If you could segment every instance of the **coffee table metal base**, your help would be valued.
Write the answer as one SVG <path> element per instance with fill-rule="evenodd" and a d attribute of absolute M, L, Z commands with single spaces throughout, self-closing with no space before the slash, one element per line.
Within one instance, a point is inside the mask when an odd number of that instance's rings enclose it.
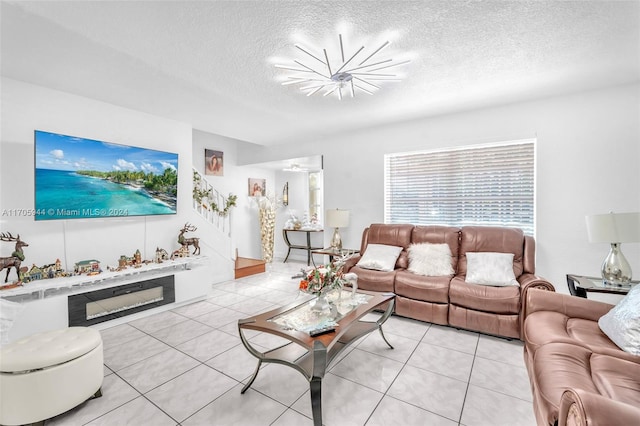
<path fill-rule="evenodd" d="M 394 349 L 385 336 L 382 327 L 393 311 L 395 299 L 391 299 L 383 315 L 376 322 L 362 321 L 356 321 L 348 325 L 346 330 L 335 343 L 333 341 L 329 351 L 320 339 L 314 340 L 312 348 L 303 355 L 299 356 L 299 346 L 292 342 L 265 352 L 260 352 L 250 344 L 243 332 L 243 327 L 256 321 L 250 318 L 238 321 L 239 333 L 242 343 L 249 352 L 258 359 L 258 363 L 253 374 L 241 391 L 243 395 L 251 386 L 255 380 L 263 363 L 275 363 L 288 366 L 300 372 L 309 381 L 312 412 L 314 425 L 322 426 L 322 413 L 321 394 L 322 382 L 327 368 L 333 359 L 353 342 L 377 329 L 380 333 L 384 341 L 390 348 Z"/>

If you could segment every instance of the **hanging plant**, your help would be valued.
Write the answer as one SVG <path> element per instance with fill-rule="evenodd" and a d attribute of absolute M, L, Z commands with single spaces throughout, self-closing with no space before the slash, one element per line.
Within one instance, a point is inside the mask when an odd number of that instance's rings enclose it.
<path fill-rule="evenodd" d="M 217 213 L 221 216 L 226 217 L 229 213 L 231 208 L 236 206 L 237 196 L 232 194 L 229 194 L 228 198 L 226 200 L 225 206 L 221 211 L 215 202 L 211 202 L 211 207 L 212 211 Z"/>
<path fill-rule="evenodd" d="M 212 188 L 206 189 L 201 189 L 201 177 L 198 172 L 194 171 L 193 176 L 193 189 L 192 196 L 195 201 L 204 208 L 218 214 L 219 215 L 225 217 L 230 213 L 231 208 L 237 206 L 237 196 L 230 193 L 222 210 L 213 199 Z M 210 206 L 204 201 L 206 198 L 209 202 Z"/>
<path fill-rule="evenodd" d="M 194 171 L 193 176 L 193 198 L 198 204 L 203 205 L 206 209 L 207 207 L 203 202 L 204 197 L 208 199 L 212 197 L 211 189 L 206 189 L 208 190 L 201 189 L 201 178 L 199 174 Z"/>

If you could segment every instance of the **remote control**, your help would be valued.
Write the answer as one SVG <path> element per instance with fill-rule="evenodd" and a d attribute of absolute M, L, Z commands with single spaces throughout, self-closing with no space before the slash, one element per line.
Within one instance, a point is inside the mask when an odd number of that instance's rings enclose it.
<path fill-rule="evenodd" d="M 310 337 L 314 337 L 325 334 L 330 333 L 335 331 L 335 327 L 323 327 L 325 328 L 321 328 L 309 331 L 309 333 Z"/>

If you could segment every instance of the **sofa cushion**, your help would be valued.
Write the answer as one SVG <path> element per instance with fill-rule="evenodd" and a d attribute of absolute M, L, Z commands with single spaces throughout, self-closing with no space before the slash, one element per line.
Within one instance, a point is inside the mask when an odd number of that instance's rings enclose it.
<path fill-rule="evenodd" d="M 449 289 L 449 297 L 450 303 L 474 310 L 503 314 L 519 314 L 520 310 L 520 289 L 518 286 L 496 287 L 466 283 L 463 277 L 457 276 L 452 279 Z"/>
<path fill-rule="evenodd" d="M 534 354 L 537 349 L 545 344 L 556 342 L 572 343 L 586 347 L 599 352 L 606 352 L 601 349 L 619 350 L 615 344 L 600 330 L 596 321 L 579 318 L 572 318 L 560 312 L 548 311 L 537 311 L 528 315 L 524 325 L 524 338 L 527 349 L 530 353 Z"/>
<path fill-rule="evenodd" d="M 449 305 L 448 324 L 454 327 L 477 331 L 484 333 L 489 334 L 520 339 L 520 323 L 518 314 L 501 314 L 470 309 L 453 304 Z"/>
<path fill-rule="evenodd" d="M 622 359 L 612 356 L 595 353 L 589 349 L 579 346 L 566 343 L 549 343 L 539 348 L 534 355 L 533 366 L 535 386 L 538 392 L 538 408 L 544 416 L 548 424 L 553 424 L 558 416 L 558 410 L 562 395 L 567 388 L 582 389 L 586 391 L 596 393 L 615 400 L 636 406 L 640 405 L 640 363 Z"/>
<path fill-rule="evenodd" d="M 465 281 L 469 283 L 496 286 L 501 286 L 518 285 L 513 270 L 513 253 L 479 252 L 466 252 L 467 262 L 467 271 Z"/>
<path fill-rule="evenodd" d="M 357 264 L 360 268 L 382 271 L 393 271 L 397 260 L 403 248 L 402 247 L 380 244 L 368 244 L 365 252 Z"/>
<path fill-rule="evenodd" d="M 460 254 L 458 262 L 458 275 L 466 275 L 467 271 L 467 265 L 466 252 L 489 252 L 510 253 L 514 254 L 513 264 L 514 274 L 516 278 L 523 274 L 523 261 L 525 238 L 523 231 L 519 229 L 496 227 L 479 227 L 468 226 L 461 229 L 460 240 Z"/>
<path fill-rule="evenodd" d="M 425 243 L 411 244 L 408 250 L 409 262 L 408 270 L 413 273 L 419 275 L 435 277 L 444 276 L 450 276 L 454 274 L 452 266 L 452 260 L 451 251 L 448 244 L 444 243 L 439 244 Z"/>
<path fill-rule="evenodd" d="M 448 325 L 448 311 L 449 305 L 447 304 L 428 302 L 397 296 L 396 299 L 395 314 L 406 317 L 432 323 L 444 325 Z"/>
<path fill-rule="evenodd" d="M 411 244 L 418 244 L 425 243 L 440 244 L 444 243 L 449 246 L 451 255 L 451 261 L 452 269 L 456 272 L 459 252 L 459 247 L 460 229 L 457 227 L 431 225 L 427 226 L 415 226 L 412 231 L 411 238 Z"/>
<path fill-rule="evenodd" d="M 406 224 L 371 224 L 367 233 L 367 244 L 382 244 L 399 246 L 404 247 L 408 247 L 411 242 L 411 236 L 414 225 Z"/>
<path fill-rule="evenodd" d="M 430 302 L 443 303 L 448 303 L 449 299 L 448 295 L 451 276 L 431 277 L 427 277 L 414 274 L 408 271 L 397 271 L 395 281 L 395 292 L 397 295 L 404 296 L 411 299 Z"/>
<path fill-rule="evenodd" d="M 355 266 L 348 271 L 354 273 L 358 276 L 358 289 L 382 292 L 394 292 L 394 283 L 396 271 L 385 272 L 383 271 L 369 270 Z"/>
<path fill-rule="evenodd" d="M 636 285 L 613 309 L 599 319 L 598 324 L 601 330 L 619 347 L 623 350 L 634 355 L 640 355 L 640 285 Z"/>
<path fill-rule="evenodd" d="M 400 268 L 405 269 L 408 267 L 408 257 L 405 249 L 411 244 L 411 235 L 415 225 L 407 224 L 372 224 L 365 231 L 362 242 L 361 253 L 366 252 L 368 244 L 379 244 L 396 246 L 404 248 L 397 260 L 395 267 L 396 269 Z"/>

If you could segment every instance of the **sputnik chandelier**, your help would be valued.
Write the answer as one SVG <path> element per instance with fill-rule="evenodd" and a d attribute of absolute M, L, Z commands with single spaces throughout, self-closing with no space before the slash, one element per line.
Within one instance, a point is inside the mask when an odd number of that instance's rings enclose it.
<path fill-rule="evenodd" d="M 410 60 L 396 61 L 392 58 L 386 59 L 379 59 L 379 53 L 391 43 L 386 41 L 369 55 L 363 45 L 350 56 L 345 54 L 345 48 L 342 34 L 339 34 L 339 55 L 331 56 L 331 60 L 326 48 L 322 50 L 322 54 L 317 54 L 297 43 L 294 47 L 304 54 L 301 59 L 294 59 L 292 65 L 276 64 L 274 67 L 287 71 L 288 75 L 282 85 L 300 85 L 300 91 L 308 96 L 318 93 L 325 97 L 335 93 L 340 100 L 349 93 L 352 98 L 360 91 L 372 95 L 381 88 L 379 83 L 386 82 L 399 82 L 401 77 L 397 74 L 379 71 L 399 66 L 410 62 Z"/>

